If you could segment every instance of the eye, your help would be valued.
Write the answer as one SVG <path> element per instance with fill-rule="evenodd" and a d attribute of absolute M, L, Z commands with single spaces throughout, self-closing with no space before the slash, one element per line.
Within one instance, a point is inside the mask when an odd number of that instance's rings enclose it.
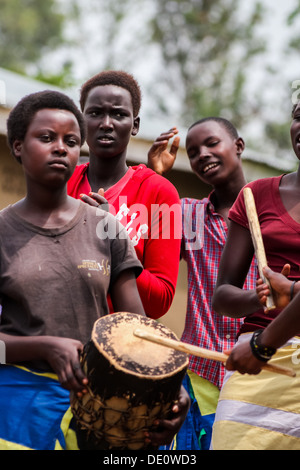
<path fill-rule="evenodd" d="M 93 108 L 94 109 L 88 109 L 84 114 L 90 117 L 97 117 L 100 113 L 101 112 L 97 109 Z"/>
<path fill-rule="evenodd" d="M 195 158 L 198 154 L 197 150 L 195 149 L 196 150 L 190 149 L 192 150 L 188 150 L 187 153 L 189 159 L 191 160 Z"/>
<path fill-rule="evenodd" d="M 80 145 L 80 140 L 78 138 L 74 137 L 70 137 L 66 139 L 66 142 L 69 147 L 74 147 L 78 145 Z"/>
<path fill-rule="evenodd" d="M 209 142 L 208 143 L 207 145 L 212 147 L 217 145 L 221 142 L 218 140 L 214 140 Z"/>
<path fill-rule="evenodd" d="M 121 109 L 116 109 L 118 110 L 114 110 L 112 114 L 113 114 L 114 117 L 118 118 L 122 118 L 127 116 L 128 114 L 125 110 Z"/>
<path fill-rule="evenodd" d="M 39 137 L 41 141 L 46 143 L 51 142 L 51 138 L 50 134 L 41 134 L 43 135 L 39 135 L 41 136 Z"/>

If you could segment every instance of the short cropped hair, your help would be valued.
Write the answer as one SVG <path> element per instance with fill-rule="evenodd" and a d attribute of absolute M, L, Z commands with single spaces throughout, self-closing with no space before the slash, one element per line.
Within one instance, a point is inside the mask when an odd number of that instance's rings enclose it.
<path fill-rule="evenodd" d="M 12 110 L 9 115 L 7 122 L 7 138 L 9 147 L 13 155 L 13 143 L 17 140 L 23 141 L 34 116 L 39 110 L 46 109 L 60 109 L 70 111 L 76 118 L 80 129 L 81 139 L 81 145 L 84 143 L 86 134 L 85 131 L 85 121 L 82 114 L 71 98 L 60 92 L 48 90 L 33 93 L 22 98 Z"/>
<path fill-rule="evenodd" d="M 225 129 L 230 136 L 234 139 L 240 138 L 237 130 L 233 124 L 228 120 L 224 118 L 220 117 L 216 117 L 212 116 L 213 117 L 206 117 L 199 120 L 194 123 L 190 126 L 188 130 L 199 124 L 210 121 L 214 121 L 218 123 L 225 128 Z"/>
<path fill-rule="evenodd" d="M 132 99 L 133 111 L 134 117 L 137 117 L 139 113 L 141 105 L 141 90 L 139 85 L 133 76 L 123 71 L 119 71 L 109 70 L 107 71 L 103 71 L 99 73 L 92 77 L 83 84 L 81 88 L 80 97 L 80 102 L 81 110 L 83 111 L 87 98 L 89 92 L 94 88 L 98 86 L 111 85 L 118 86 L 125 89 L 129 91 Z"/>

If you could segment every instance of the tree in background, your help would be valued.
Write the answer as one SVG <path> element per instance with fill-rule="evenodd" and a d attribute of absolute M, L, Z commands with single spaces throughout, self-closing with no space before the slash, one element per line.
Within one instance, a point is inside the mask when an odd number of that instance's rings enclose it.
<path fill-rule="evenodd" d="M 230 119 L 237 125 L 251 146 L 261 149 L 263 141 L 269 144 L 264 148 L 284 149 L 290 141 L 284 137 L 290 114 L 291 82 L 300 78 L 297 71 L 298 57 L 293 61 L 289 60 L 293 51 L 298 54 L 298 34 L 297 23 L 300 19 L 300 1 L 296 0 L 285 8 L 266 0 L 250 2 L 246 0 L 51 0 L 45 2 L 38 0 L 0 0 L 0 66 L 63 87 L 78 86 L 91 75 L 107 68 L 124 69 L 136 75 L 144 91 L 144 102 L 148 101 L 148 113 L 156 122 L 158 114 L 172 120 L 171 124 L 184 127 L 194 120 L 207 115 L 221 115 Z M 287 17 L 287 28 L 290 32 L 290 41 L 283 42 L 278 49 L 282 49 L 282 59 L 270 65 L 268 46 L 274 37 L 266 27 L 267 21 L 278 10 L 282 18 Z M 247 122 L 256 124 L 252 137 L 248 138 Z M 272 107 L 269 92 L 272 88 L 277 94 Z M 294 64 L 289 76 L 286 71 L 288 62 Z"/>
<path fill-rule="evenodd" d="M 76 1 L 80 12 L 76 18 L 75 39 L 79 50 L 83 51 L 81 57 L 83 64 L 82 69 L 87 75 L 83 80 L 100 69 L 115 68 L 124 68 L 142 77 L 142 84 L 146 96 L 151 98 L 153 115 L 159 111 L 172 116 L 178 125 L 185 126 L 193 120 L 205 115 L 223 115 L 241 125 L 247 117 L 252 118 L 259 109 L 259 97 L 247 93 L 247 73 L 252 64 L 252 60 L 264 51 L 264 43 L 257 33 L 256 28 L 263 20 L 263 9 L 260 2 L 246 2 L 247 9 L 241 8 L 239 0 L 116 0 L 109 2 L 98 0 Z"/>
<path fill-rule="evenodd" d="M 253 116 L 257 109 L 257 101 L 247 93 L 247 72 L 251 66 L 251 59 L 264 52 L 264 43 L 256 34 L 256 27 L 263 20 L 263 8 L 259 2 L 252 2 L 251 10 L 243 14 L 238 0 L 155 0 L 157 12 L 155 16 L 151 21 L 152 31 L 152 40 L 159 44 L 165 66 L 161 77 L 171 85 L 176 99 L 180 99 L 182 115 L 186 122 L 191 122 L 202 116 L 215 115 L 222 115 L 232 120 L 240 126 L 245 120 L 247 116 Z"/>
<path fill-rule="evenodd" d="M 60 70 L 50 75 L 44 75 L 42 70 L 39 65 L 41 60 L 54 50 L 59 48 L 66 43 L 63 32 L 66 21 L 66 12 L 61 9 L 58 0 L 52 0 L 42 1 L 40 0 L 0 0 L 0 62 L 1 66 L 18 73 L 30 75 L 58 85 L 63 85 L 67 82 L 66 77 L 71 76 L 71 64 L 66 62 Z"/>
<path fill-rule="evenodd" d="M 279 151 L 282 158 L 288 158 L 293 160 L 296 168 L 297 162 L 296 158 L 291 150 L 290 131 L 290 120 L 292 107 L 300 98 L 300 78 L 299 55 L 299 43 L 300 37 L 299 33 L 300 19 L 300 0 L 295 0 L 291 5 L 287 16 L 284 20 L 288 31 L 287 39 L 282 46 L 282 57 L 277 68 L 270 68 L 270 80 L 274 80 L 274 76 L 282 83 L 287 83 L 282 95 L 282 106 L 278 110 L 271 113 L 266 116 L 264 130 L 266 137 Z"/>

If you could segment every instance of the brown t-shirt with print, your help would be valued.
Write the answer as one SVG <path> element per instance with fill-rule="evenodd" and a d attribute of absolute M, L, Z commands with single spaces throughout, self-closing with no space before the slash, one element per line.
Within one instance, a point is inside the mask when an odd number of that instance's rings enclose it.
<path fill-rule="evenodd" d="M 107 296 L 110 285 L 124 269 L 132 268 L 138 277 L 143 267 L 136 257 L 135 251 L 125 229 L 111 214 L 80 202 L 79 208 L 74 218 L 61 229 L 46 229 L 30 224 L 15 213 L 13 206 L 9 206 L 0 212 L 0 292 L 2 308 L 0 328 L 1 332 L 13 335 L 52 335 L 77 339 L 84 343 L 89 340 L 93 324 L 97 318 L 108 314 Z"/>

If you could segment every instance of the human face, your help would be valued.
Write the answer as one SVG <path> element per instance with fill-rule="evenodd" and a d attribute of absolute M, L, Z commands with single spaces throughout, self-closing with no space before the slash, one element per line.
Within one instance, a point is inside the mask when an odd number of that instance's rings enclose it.
<path fill-rule="evenodd" d="M 78 161 L 81 144 L 81 137 L 79 125 L 75 116 L 70 112 L 66 110 L 54 109 L 40 109 L 34 116 L 27 130 L 24 140 L 20 141 L 16 140 L 13 145 L 13 149 L 16 156 L 21 161 L 27 181 L 42 184 L 56 184 L 60 185 L 66 183 L 72 174 Z"/>
<path fill-rule="evenodd" d="M 232 176 L 234 171 L 241 168 L 240 156 L 244 148 L 244 143 L 242 139 L 234 139 L 221 124 L 215 121 L 206 121 L 192 127 L 189 131 L 186 140 L 186 149 L 190 162 L 191 167 L 194 173 L 204 182 L 213 186 L 225 183 Z"/>
<path fill-rule="evenodd" d="M 295 110 L 293 114 L 293 118 L 290 129 L 291 140 L 294 151 L 298 159 L 300 159 L 300 102 L 295 109 Z"/>
<path fill-rule="evenodd" d="M 98 157 L 105 158 L 120 156 L 126 156 L 127 147 L 131 136 L 138 134 L 139 124 L 139 118 L 134 118 L 133 113 L 132 99 L 129 91 L 121 87 L 110 85 L 94 87 L 88 94 L 83 112 L 86 120 L 87 128 L 87 143 L 90 150 L 90 154 Z"/>

